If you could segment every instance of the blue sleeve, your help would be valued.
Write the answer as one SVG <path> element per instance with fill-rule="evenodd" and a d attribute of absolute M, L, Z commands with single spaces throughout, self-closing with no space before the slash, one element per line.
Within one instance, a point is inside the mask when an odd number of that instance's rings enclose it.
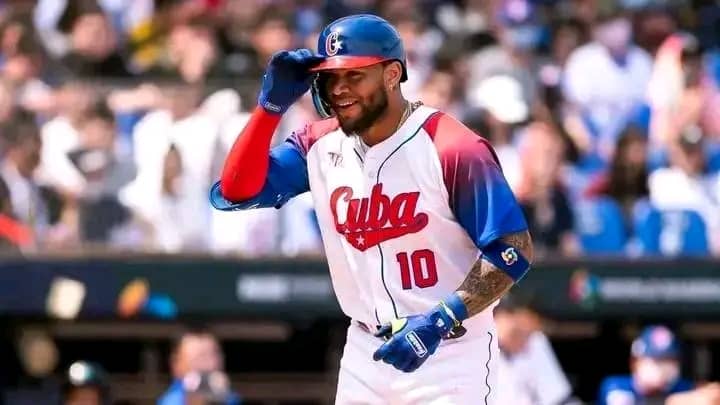
<path fill-rule="evenodd" d="M 185 397 L 181 382 L 175 381 L 161 397 L 157 401 L 156 405 L 180 405 L 185 403 Z"/>
<path fill-rule="evenodd" d="M 228 211 L 242 210 L 258 208 L 279 208 L 292 198 L 309 190 L 309 185 L 306 161 L 305 155 L 294 141 L 290 139 L 271 149 L 266 183 L 258 195 L 250 199 L 239 202 L 231 202 L 221 196 L 219 180 L 212 187 L 210 193 L 210 201 L 213 207 L 219 210 Z"/>
<path fill-rule="evenodd" d="M 442 157 L 443 173 L 450 199 L 450 206 L 457 220 L 480 250 L 502 236 L 527 230 L 528 228 L 523 212 L 506 180 L 490 146 L 479 140 L 448 152 Z"/>
<path fill-rule="evenodd" d="M 695 383 L 689 380 L 685 379 L 679 379 L 670 391 L 672 393 L 676 393 L 689 391 L 694 389 L 695 387 Z"/>
<path fill-rule="evenodd" d="M 596 403 L 598 405 L 613 405 L 608 403 L 608 399 L 614 392 L 613 396 L 625 396 L 629 398 L 632 397 L 634 402 L 635 394 L 632 385 L 632 381 L 630 376 L 611 376 L 606 378 L 601 382 Z"/>

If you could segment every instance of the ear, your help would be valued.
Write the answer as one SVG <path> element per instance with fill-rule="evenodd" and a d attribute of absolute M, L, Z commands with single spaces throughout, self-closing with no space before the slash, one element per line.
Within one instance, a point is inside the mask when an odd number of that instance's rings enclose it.
<path fill-rule="evenodd" d="M 384 79 L 386 87 L 393 90 L 399 87 L 400 82 L 402 75 L 402 67 L 401 63 L 397 61 L 393 61 L 387 65 L 384 70 Z"/>

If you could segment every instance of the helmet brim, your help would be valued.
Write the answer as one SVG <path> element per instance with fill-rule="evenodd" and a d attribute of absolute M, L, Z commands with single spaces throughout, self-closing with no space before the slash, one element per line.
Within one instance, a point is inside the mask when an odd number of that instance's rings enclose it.
<path fill-rule="evenodd" d="M 359 56 L 343 55 L 341 56 L 336 56 L 328 57 L 323 61 L 309 70 L 312 72 L 316 72 L 328 70 L 361 68 L 370 66 L 389 60 L 385 58 L 374 56 Z"/>

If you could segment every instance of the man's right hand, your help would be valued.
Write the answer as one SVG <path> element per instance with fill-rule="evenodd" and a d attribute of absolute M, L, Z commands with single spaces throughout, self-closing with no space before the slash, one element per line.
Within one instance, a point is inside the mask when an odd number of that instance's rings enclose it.
<path fill-rule="evenodd" d="M 300 49 L 292 51 L 280 51 L 273 55 L 264 74 L 262 86 L 258 99 L 259 105 L 269 112 L 282 114 L 310 88 L 314 74 L 308 70 L 323 61 L 325 57 L 313 54 L 309 49 Z"/>

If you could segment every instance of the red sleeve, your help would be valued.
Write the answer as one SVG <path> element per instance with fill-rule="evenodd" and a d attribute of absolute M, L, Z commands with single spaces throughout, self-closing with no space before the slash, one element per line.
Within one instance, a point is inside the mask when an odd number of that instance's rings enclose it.
<path fill-rule="evenodd" d="M 253 112 L 247 124 L 236 140 L 225 161 L 220 180 L 220 189 L 222 197 L 230 201 L 240 201 L 252 198 L 261 192 L 266 180 L 269 163 L 269 153 L 272 137 L 282 116 L 268 113 L 262 107 L 257 107 Z"/>

